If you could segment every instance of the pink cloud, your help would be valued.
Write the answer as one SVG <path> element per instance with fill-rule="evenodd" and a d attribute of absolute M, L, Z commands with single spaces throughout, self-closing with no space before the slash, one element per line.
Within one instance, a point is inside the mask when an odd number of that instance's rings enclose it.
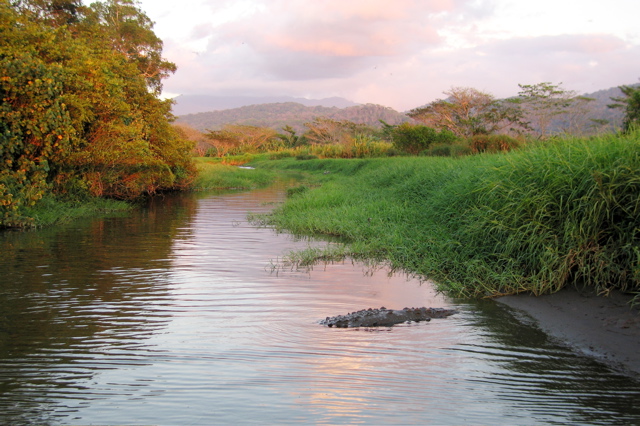
<path fill-rule="evenodd" d="M 242 43 L 249 47 L 262 64 L 262 69 L 270 74 L 272 78 L 315 79 L 319 77 L 329 78 L 350 76 L 374 66 L 384 58 L 400 57 L 418 49 L 436 47 L 443 42 L 436 25 L 442 25 L 442 17 L 434 18 L 434 14 L 471 4 L 472 0 L 396 0 L 391 4 L 385 0 L 322 0 L 311 2 L 275 0 L 266 3 L 268 10 L 218 28 L 216 41 L 212 46 L 219 44 L 235 45 Z"/>
<path fill-rule="evenodd" d="M 260 95 L 287 95 L 317 97 L 342 96 L 357 102 L 388 105 L 400 110 L 407 110 L 442 97 L 442 92 L 453 86 L 469 86 L 503 97 L 516 95 L 519 83 L 532 84 L 543 81 L 564 82 L 566 88 L 584 92 L 637 82 L 640 65 L 639 47 L 609 34 L 577 34 L 499 39 L 504 34 L 482 31 L 482 19 L 492 14 L 493 1 L 457 0 L 327 0 L 305 1 L 265 0 L 262 10 L 217 27 L 206 23 L 194 28 L 193 35 L 210 41 L 208 48 L 198 56 L 171 43 L 165 44 L 167 57 L 178 62 L 179 70 L 164 86 L 173 93 L 202 93 Z M 475 47 L 462 49 L 446 44 L 452 36 L 460 40 L 471 42 Z"/>
<path fill-rule="evenodd" d="M 590 53 L 607 53 L 624 48 L 625 44 L 621 39 L 610 35 L 585 35 L 578 43 L 583 52 Z"/>
<path fill-rule="evenodd" d="M 267 43 L 274 47 L 295 52 L 307 52 L 305 53 L 333 56 L 362 56 L 367 53 L 361 50 L 354 44 L 325 39 L 315 40 L 301 40 L 281 35 L 267 36 Z"/>

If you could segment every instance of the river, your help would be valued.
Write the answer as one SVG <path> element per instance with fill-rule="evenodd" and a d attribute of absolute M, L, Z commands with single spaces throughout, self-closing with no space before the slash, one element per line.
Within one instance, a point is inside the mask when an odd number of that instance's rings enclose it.
<path fill-rule="evenodd" d="M 492 301 L 452 300 L 435 292 L 429 283 L 348 261 L 298 271 L 279 262 L 288 251 L 328 243 L 301 239 L 247 223 L 247 212 L 265 212 L 284 199 L 281 187 L 242 193 L 204 193 L 162 197 L 124 217 L 88 220 L 45 230 L 0 233 L 0 424 L 139 424 L 150 425 L 261 424 L 640 424 L 640 382 L 563 346 Z M 317 324 L 324 317 L 380 306 L 396 309 L 418 306 L 457 308 L 459 314 L 430 322 L 369 329 L 334 329 Z"/>

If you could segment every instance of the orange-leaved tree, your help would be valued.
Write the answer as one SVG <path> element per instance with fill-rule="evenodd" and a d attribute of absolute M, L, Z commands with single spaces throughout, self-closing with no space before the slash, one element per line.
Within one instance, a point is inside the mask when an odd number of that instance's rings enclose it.
<path fill-rule="evenodd" d="M 24 207 L 35 203 L 49 191 L 74 197 L 90 195 L 129 199 L 160 190 L 185 187 L 193 178 L 195 171 L 190 155 L 191 146 L 172 126 L 171 102 L 159 99 L 161 80 L 175 70 L 175 66 L 161 58 L 162 42 L 153 35 L 151 23 L 131 0 L 111 0 L 85 7 L 75 0 L 44 1 L 40 0 L 23 0 L 19 2 L 0 1 L 0 149 L 0 227 L 18 226 L 28 222 L 23 216 Z"/>

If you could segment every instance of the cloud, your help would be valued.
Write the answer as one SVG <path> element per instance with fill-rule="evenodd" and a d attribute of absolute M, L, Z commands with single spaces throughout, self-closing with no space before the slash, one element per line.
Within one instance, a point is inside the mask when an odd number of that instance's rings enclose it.
<path fill-rule="evenodd" d="M 437 47 L 445 41 L 437 32 L 444 21 L 451 20 L 475 3 L 470 0 L 397 0 L 392 3 L 381 0 L 350 0 L 294 1 L 274 0 L 267 2 L 261 12 L 253 14 L 239 21 L 230 22 L 217 28 L 208 53 L 218 54 L 217 46 L 221 44 L 235 46 L 243 44 L 250 48 L 269 77 L 279 79 L 309 79 L 347 77 L 371 66 L 377 61 L 404 56 L 415 50 Z"/>
<path fill-rule="evenodd" d="M 209 20 L 194 21 L 191 27 L 191 45 L 185 49 L 185 42 L 165 38 L 165 56 L 179 65 L 179 71 L 164 84 L 171 93 L 193 94 L 204 93 L 223 95 L 282 95 L 316 97 L 342 96 L 357 102 L 384 104 L 404 111 L 444 96 L 442 92 L 453 86 L 470 86 L 501 97 L 516 95 L 519 84 L 531 84 L 543 81 L 564 82 L 566 88 L 586 92 L 637 81 L 640 58 L 639 46 L 616 35 L 603 32 L 595 33 L 524 35 L 508 38 L 503 26 L 499 31 L 486 30 L 496 18 L 506 19 L 496 7 L 502 0 L 320 0 L 314 2 L 297 0 L 246 0 L 242 2 L 201 0 L 213 9 L 222 10 L 224 16 Z M 193 49 L 195 41 L 203 44 Z"/>
<path fill-rule="evenodd" d="M 523 37 L 513 38 L 496 42 L 493 47 L 495 54 L 514 56 L 518 56 L 535 54 L 536 56 L 540 55 L 559 54 L 604 54 L 625 48 L 625 44 L 623 40 L 612 35 L 600 34 L 564 34 L 566 35 L 531 37 Z"/>
<path fill-rule="evenodd" d="M 595 42 L 604 39 L 599 35 L 577 35 L 572 37 L 561 36 L 492 41 L 470 48 L 433 52 L 423 52 L 398 63 L 389 63 L 375 70 L 370 70 L 360 76 L 358 80 L 365 83 L 354 85 L 352 99 L 389 105 L 401 111 L 410 109 L 444 97 L 443 92 L 454 86 L 472 87 L 490 93 L 499 98 L 513 96 L 519 91 L 518 84 L 533 84 L 541 82 L 563 83 L 564 88 L 583 93 L 636 82 L 640 76 L 640 46 L 629 45 L 614 37 L 604 37 L 606 48 L 593 48 Z"/>

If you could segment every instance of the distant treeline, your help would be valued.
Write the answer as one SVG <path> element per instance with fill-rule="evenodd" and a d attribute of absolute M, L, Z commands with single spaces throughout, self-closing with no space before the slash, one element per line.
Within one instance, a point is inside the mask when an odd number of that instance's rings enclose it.
<path fill-rule="evenodd" d="M 316 156 L 322 158 L 355 158 L 401 155 L 457 156 L 486 152 L 509 151 L 531 141 L 560 136 L 591 136 L 626 129 L 633 117 L 634 99 L 639 89 L 634 86 L 623 86 L 617 89 L 598 93 L 598 98 L 579 96 L 557 84 L 544 82 L 531 85 L 519 85 L 521 90 L 517 97 L 506 99 L 496 99 L 490 94 L 468 87 L 454 87 L 445 92 L 447 98 L 437 100 L 402 115 L 388 108 L 377 105 L 368 105 L 344 108 L 307 107 L 294 103 L 263 104 L 222 111 L 184 116 L 176 125 L 196 146 L 196 155 L 222 157 L 278 151 L 278 156 Z M 212 125 L 211 118 L 217 119 L 216 125 L 202 131 L 186 124 L 201 120 L 200 129 L 206 123 Z M 302 130 L 289 124 L 302 122 Z M 612 119 L 595 118 L 607 115 Z M 330 117 L 350 117 L 340 119 Z"/>
<path fill-rule="evenodd" d="M 305 124 L 319 117 L 329 118 L 338 121 L 345 120 L 374 127 L 381 127 L 380 120 L 392 125 L 400 124 L 406 122 L 413 123 L 417 122 L 409 116 L 410 112 L 399 112 L 381 105 L 369 104 L 341 108 L 335 107 L 307 106 L 294 102 L 283 102 L 279 103 L 266 103 L 179 116 L 177 122 L 203 132 L 207 130 L 219 130 L 226 125 L 241 125 L 271 128 L 278 131 L 288 125 L 299 133 L 306 131 Z M 575 133 L 579 128 L 581 134 L 591 134 L 614 131 L 621 128 L 623 119 L 623 111 L 609 108 L 613 98 L 624 95 L 619 87 L 615 87 L 578 96 L 572 91 L 565 90 L 559 85 L 551 85 L 559 89 L 563 94 L 576 100 L 575 104 L 569 113 L 554 117 L 549 124 L 548 133 L 560 133 L 569 130 Z M 573 117 L 568 116 L 573 112 Z M 577 121 L 578 116 L 581 121 Z"/>
<path fill-rule="evenodd" d="M 22 0 L 16 1 L 0 0 L 0 227 L 23 226 L 29 222 L 23 211 L 49 195 L 76 200 L 94 196 L 124 199 L 132 199 L 148 193 L 188 186 L 195 172 L 190 155 L 192 147 L 171 124 L 171 102 L 159 99 L 163 79 L 175 72 L 175 65 L 162 59 L 162 42 L 152 31 L 153 24 L 133 0 L 109 0 L 85 6 L 80 0 Z"/>

